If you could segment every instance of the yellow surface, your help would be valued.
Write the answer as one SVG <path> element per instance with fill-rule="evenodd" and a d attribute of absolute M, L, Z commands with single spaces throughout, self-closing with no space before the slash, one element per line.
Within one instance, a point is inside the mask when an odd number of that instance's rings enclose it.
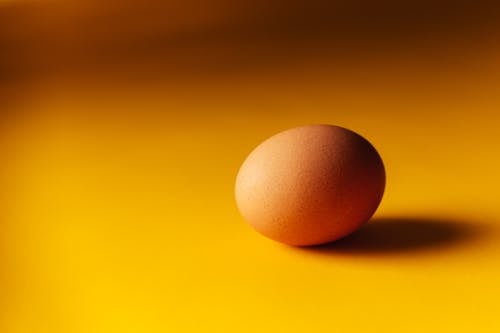
<path fill-rule="evenodd" d="M 368 25 L 352 32 L 352 41 L 307 36 L 289 37 L 303 30 L 294 26 L 286 39 L 261 33 L 251 38 L 252 25 L 240 29 L 241 37 L 221 34 L 222 28 L 173 40 L 173 46 L 162 49 L 161 33 L 144 36 L 167 22 L 154 7 L 128 25 L 137 12 L 133 1 L 115 22 L 112 2 L 99 17 L 97 1 L 59 8 L 74 15 L 58 17 L 52 7 L 22 15 L 22 7 L 4 6 L 13 14 L 0 32 L 10 51 L 0 56 L 0 65 L 10 70 L 0 77 L 0 296 L 1 333 L 255 332 L 500 332 L 500 176 L 500 54 L 494 29 L 460 34 L 462 25 L 415 40 L 375 38 Z M 380 152 L 387 169 L 387 190 L 375 218 L 355 236 L 330 246 L 306 249 L 283 246 L 257 234 L 239 216 L 233 198 L 234 177 L 247 154 L 265 138 L 289 127 L 314 123 L 328 123 L 348 127 L 367 137 Z M 260 19 L 263 2 L 249 18 L 272 25 L 273 18 Z M 240 21 L 232 10 L 226 15 L 209 5 L 218 16 Z M 289 17 L 300 17 L 300 0 Z M 159 13 L 149 26 L 149 11 Z M 40 29 L 52 37 L 46 45 Z M 275 12 L 281 12 L 280 3 L 272 1 Z M 365 34 L 374 38 L 372 42 L 357 38 Z M 436 23 L 426 27 L 439 30 L 442 20 Z M 350 27 L 357 27 L 363 19 L 357 18 Z"/>
<path fill-rule="evenodd" d="M 477 94 L 466 99 L 436 99 L 400 101 L 389 98 L 376 101 L 336 99 L 347 92 L 332 92 L 308 87 L 315 84 L 326 87 L 328 83 L 312 80 L 304 75 L 298 81 L 280 80 L 271 86 L 259 87 L 259 77 L 244 82 L 220 79 L 216 86 L 203 82 L 175 88 L 157 83 L 154 88 L 102 95 L 102 91 L 56 81 L 31 88 L 25 100 L 14 105 L 18 112 L 5 113 L 2 137 L 3 200 L 2 237 L 3 332 L 309 332 L 314 330 L 369 332 L 494 332 L 498 331 L 500 208 L 497 192 L 499 187 L 498 122 L 496 97 Z M 334 246 L 315 249 L 300 249 L 279 245 L 256 234 L 239 216 L 233 200 L 233 183 L 238 168 L 248 152 L 263 139 L 283 129 L 305 123 L 334 123 L 357 130 L 371 140 L 386 161 L 388 185 L 385 197 L 375 219 L 358 236 Z"/>

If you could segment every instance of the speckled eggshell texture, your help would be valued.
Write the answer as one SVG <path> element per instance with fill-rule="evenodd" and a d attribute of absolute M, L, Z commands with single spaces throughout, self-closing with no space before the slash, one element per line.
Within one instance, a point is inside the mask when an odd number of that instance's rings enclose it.
<path fill-rule="evenodd" d="M 290 129 L 273 136 L 262 143 L 252 151 L 242 165 L 237 176 L 235 187 L 235 195 L 238 208 L 247 222 L 260 233 L 272 239 L 286 244 L 300 246 L 316 245 L 333 241 L 348 235 L 368 221 L 377 208 L 383 196 L 385 185 L 385 172 L 382 160 L 373 146 L 364 138 L 352 131 L 341 127 L 329 125 L 310 125 Z"/>

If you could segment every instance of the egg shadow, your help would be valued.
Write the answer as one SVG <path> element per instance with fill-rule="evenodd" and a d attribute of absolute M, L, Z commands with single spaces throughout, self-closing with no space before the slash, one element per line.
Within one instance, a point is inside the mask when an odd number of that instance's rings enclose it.
<path fill-rule="evenodd" d="M 445 249 L 471 242 L 485 235 L 485 231 L 483 226 L 462 221 L 443 219 L 412 217 L 383 217 L 372 220 L 355 233 L 334 242 L 316 246 L 304 247 L 303 250 L 329 254 L 377 255 L 388 254 L 400 254 L 410 252 L 418 252 Z"/>

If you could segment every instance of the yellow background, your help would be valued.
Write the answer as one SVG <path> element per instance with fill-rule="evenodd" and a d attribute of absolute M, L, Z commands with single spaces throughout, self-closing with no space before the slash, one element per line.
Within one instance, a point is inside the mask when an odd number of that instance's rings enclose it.
<path fill-rule="evenodd" d="M 310 32 L 297 27 L 297 18 L 302 16 L 298 0 L 285 16 L 279 3 L 253 5 L 244 1 L 238 10 L 221 0 L 195 13 L 188 5 L 179 8 L 147 2 L 150 6 L 126 2 L 119 12 L 97 2 L 37 3 L 8 1 L 0 5 L 3 21 L 0 89 L 1 125 L 0 278 L 1 332 L 499 332 L 500 265 L 499 136 L 500 128 L 500 49 L 495 41 L 498 31 L 485 15 L 471 20 L 465 8 L 446 22 L 438 15 L 427 23 L 395 20 L 389 29 L 357 25 L 360 19 L 333 24 L 319 24 Z M 316 248 L 293 248 L 276 243 L 255 233 L 238 214 L 233 197 L 234 177 L 247 154 L 264 139 L 291 126 L 324 122 L 348 127 L 367 137 L 379 151 L 387 167 L 387 191 L 375 218 L 358 233 L 335 244 Z M 273 29 L 274 18 L 259 19 L 261 13 L 271 13 L 283 29 Z"/>

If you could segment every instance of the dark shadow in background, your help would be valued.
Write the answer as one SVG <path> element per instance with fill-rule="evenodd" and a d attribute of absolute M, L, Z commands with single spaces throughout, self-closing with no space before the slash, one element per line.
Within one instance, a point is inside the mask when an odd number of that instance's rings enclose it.
<path fill-rule="evenodd" d="M 364 255 L 397 254 L 435 250 L 437 251 L 471 242 L 485 235 L 484 227 L 460 221 L 443 219 L 423 218 L 393 217 L 389 218 L 378 218 L 373 220 L 352 235 L 338 241 L 323 245 L 304 248 L 304 250 L 329 254 L 349 254 Z"/>
<path fill-rule="evenodd" d="M 274 66 L 294 56 L 299 59 L 310 50 L 321 54 L 328 51 L 333 55 L 350 58 L 354 55 L 361 55 L 363 60 L 377 50 L 387 56 L 404 47 L 416 52 L 429 43 L 434 48 L 449 41 L 485 38 L 500 30 L 500 5 L 498 1 L 484 0 L 469 1 L 449 0 L 370 1 L 366 0 L 344 1 L 316 0 L 242 0 L 238 1 L 220 0 L 201 1 L 197 0 L 178 1 L 138 0 L 117 1 L 77 0 L 53 0 L 49 1 L 8 1 L 0 6 L 0 80 L 62 71 L 86 70 L 86 68 L 106 68 L 110 66 L 153 63 L 154 70 L 162 66 L 176 69 L 180 67 L 199 71 L 213 68 L 217 71 L 248 66 Z M 475 46 L 462 46 L 456 53 Z"/>

